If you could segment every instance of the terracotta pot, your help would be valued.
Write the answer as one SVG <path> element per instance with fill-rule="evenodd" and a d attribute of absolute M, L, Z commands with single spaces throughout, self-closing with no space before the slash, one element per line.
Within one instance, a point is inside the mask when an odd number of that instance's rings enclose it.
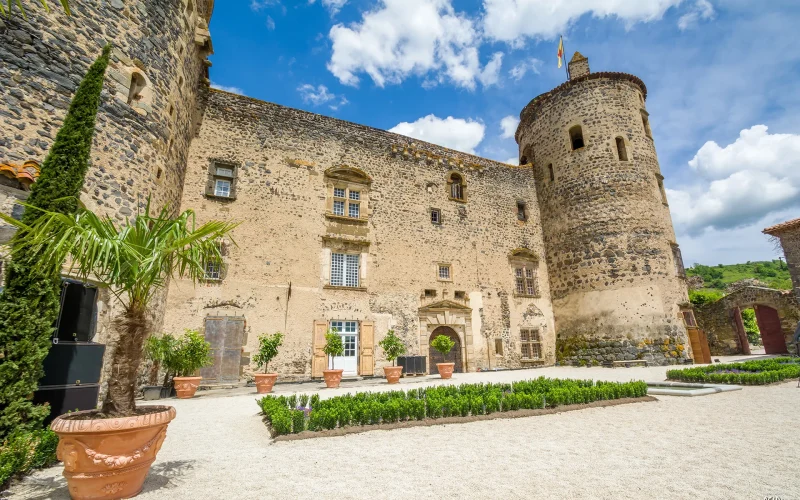
<path fill-rule="evenodd" d="M 398 366 L 396 367 L 384 367 L 384 371 L 388 384 L 398 384 L 403 370 L 403 366 Z"/>
<path fill-rule="evenodd" d="M 276 382 L 278 375 L 277 373 L 271 373 L 269 374 L 255 374 L 255 382 L 257 389 L 257 394 L 264 394 L 272 392 L 273 387 Z"/>
<path fill-rule="evenodd" d="M 202 380 L 202 377 L 174 377 L 173 379 L 175 390 L 179 399 L 185 399 L 192 398 L 195 394 Z"/>
<path fill-rule="evenodd" d="M 59 435 L 57 458 L 64 462 L 64 473 L 71 498 L 76 500 L 89 499 L 95 500 L 129 498 L 138 494 L 141 490 L 146 477 L 166 436 L 167 425 L 175 418 L 176 412 L 174 408 L 166 406 L 152 406 L 159 411 L 138 416 L 106 419 L 76 420 L 79 416 L 97 414 L 96 410 L 76 412 L 57 417 L 51 425 L 52 430 Z"/>
<path fill-rule="evenodd" d="M 453 374 L 455 363 L 437 363 L 436 365 L 439 373 L 442 379 L 450 379 Z"/>
<path fill-rule="evenodd" d="M 328 388 L 338 388 L 340 384 L 342 377 L 343 369 L 337 369 L 335 370 L 323 370 L 323 374 L 327 389 Z"/>

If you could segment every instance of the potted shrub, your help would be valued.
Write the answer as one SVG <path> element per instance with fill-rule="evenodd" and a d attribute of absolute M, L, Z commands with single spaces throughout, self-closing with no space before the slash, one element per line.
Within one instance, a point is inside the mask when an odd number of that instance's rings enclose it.
<path fill-rule="evenodd" d="M 389 330 L 384 338 L 379 342 L 379 346 L 383 349 L 386 359 L 394 364 L 390 367 L 384 367 L 384 373 L 388 383 L 393 384 L 399 383 L 403 368 L 402 366 L 396 366 L 396 359 L 406 352 L 406 348 L 399 337 L 395 334 L 394 330 Z"/>
<path fill-rule="evenodd" d="M 278 332 L 272 335 L 266 334 L 259 336 L 259 350 L 253 359 L 259 370 L 263 365 L 263 372 L 255 374 L 255 381 L 258 394 L 270 393 L 272 390 L 278 376 L 278 373 L 267 373 L 268 363 L 278 355 L 278 348 L 282 345 L 283 337 L 282 333 Z"/>
<path fill-rule="evenodd" d="M 170 393 L 170 362 L 169 357 L 174 350 L 177 340 L 172 334 L 164 334 L 160 336 L 149 336 L 145 345 L 145 352 L 148 358 L 152 361 L 151 378 L 152 385 L 147 385 L 143 387 L 143 398 L 146 400 L 157 400 L 161 398 L 169 397 Z M 155 385 L 157 382 L 158 374 L 163 367 L 165 374 L 162 385 Z"/>
<path fill-rule="evenodd" d="M 202 380 L 202 376 L 196 376 L 199 369 L 212 364 L 213 360 L 210 355 L 210 345 L 199 332 L 198 330 L 186 329 L 184 335 L 174 343 L 174 349 L 167 356 L 169 370 L 174 373 L 173 382 L 178 399 L 188 399 L 194 396 Z"/>
<path fill-rule="evenodd" d="M 450 337 L 443 335 L 438 335 L 431 343 L 431 347 L 432 347 L 443 355 L 445 360 L 454 346 L 455 346 L 455 342 Z M 437 369 L 442 379 L 450 379 L 453 373 L 455 364 L 454 362 L 447 362 L 443 363 L 436 363 Z"/>
<path fill-rule="evenodd" d="M 152 303 L 169 279 L 187 278 L 196 282 L 204 277 L 204 261 L 209 258 L 221 258 L 218 241 L 235 227 L 236 223 L 212 221 L 197 227 L 194 212 L 188 210 L 175 217 L 168 206 L 153 214 L 148 200 L 145 210 L 119 227 L 110 217 L 102 217 L 82 208 L 72 215 L 40 209 L 41 217 L 28 224 L 0 214 L 0 218 L 18 229 L 12 245 L 12 253 L 35 252 L 37 272 L 62 272 L 62 265 L 69 259 L 67 273 L 106 286 L 120 303 L 120 312 L 111 325 L 118 339 L 105 361 L 112 367 L 113 373 L 100 409 L 66 414 L 56 418 L 51 427 L 59 435 L 58 456 L 64 463 L 64 472 L 72 498 L 130 498 L 138 493 L 165 438 L 167 425 L 176 415 L 175 409 L 167 406 L 148 406 L 137 408 L 135 402 L 138 371 L 144 354 L 144 341 L 152 332 Z M 202 354 L 184 355 L 178 374 L 192 372 L 207 361 L 208 353 L 204 339 L 191 336 L 184 343 L 187 350 L 196 350 Z M 37 209 L 26 204 L 26 210 Z"/>
<path fill-rule="evenodd" d="M 334 362 L 334 357 L 344 355 L 344 347 L 342 341 L 341 336 L 329 329 L 325 336 L 326 343 L 323 348 L 323 352 L 328 356 L 329 364 L 330 369 L 322 371 L 327 388 L 338 388 L 342 378 L 343 369 L 335 369 Z"/>

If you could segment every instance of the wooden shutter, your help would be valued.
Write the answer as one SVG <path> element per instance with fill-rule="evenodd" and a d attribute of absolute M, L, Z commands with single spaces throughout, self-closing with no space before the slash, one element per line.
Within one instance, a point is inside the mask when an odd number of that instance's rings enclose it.
<path fill-rule="evenodd" d="M 319 378 L 323 377 L 323 372 L 327 367 L 327 358 L 323 350 L 325 343 L 325 335 L 327 331 L 327 321 L 323 320 L 315 320 L 313 327 L 313 346 L 312 369 L 312 378 Z"/>
<path fill-rule="evenodd" d="M 360 343 L 361 347 L 360 358 L 360 375 L 365 376 L 369 376 L 374 375 L 374 323 L 370 321 L 361 321 L 360 338 Z"/>

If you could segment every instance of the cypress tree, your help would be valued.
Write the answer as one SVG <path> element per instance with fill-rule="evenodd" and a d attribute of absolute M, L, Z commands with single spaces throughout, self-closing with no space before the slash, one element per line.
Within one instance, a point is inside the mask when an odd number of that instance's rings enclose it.
<path fill-rule="evenodd" d="M 16 429 L 32 430 L 41 426 L 49 411 L 47 407 L 34 405 L 30 398 L 43 374 L 42 365 L 51 345 L 55 321 L 59 311 L 61 281 L 58 272 L 48 274 L 35 269 L 37 255 L 31 254 L 15 258 L 8 264 L 5 288 L 0 296 L 0 393 L 0 439 Z M 41 168 L 40 176 L 34 184 L 27 202 L 32 207 L 69 214 L 75 214 L 88 165 L 100 98 L 111 49 L 110 44 L 91 67 L 76 91 L 62 126 Z M 42 213 L 32 208 L 26 208 L 21 221 L 31 225 Z"/>

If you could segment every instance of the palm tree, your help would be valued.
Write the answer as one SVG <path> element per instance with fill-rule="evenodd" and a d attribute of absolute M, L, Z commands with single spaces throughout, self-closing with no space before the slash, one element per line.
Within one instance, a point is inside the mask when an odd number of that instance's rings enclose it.
<path fill-rule="evenodd" d="M 21 0 L 8 0 L 7 6 L 4 6 L 2 0 L 0 0 L 0 15 L 5 16 L 10 16 L 15 5 L 19 8 L 24 18 L 28 19 L 24 8 Z M 69 17 L 71 13 L 68 0 L 59 0 L 66 13 Z M 37 0 L 48 13 L 50 10 L 47 0 Z"/>
<path fill-rule="evenodd" d="M 239 224 L 231 222 L 213 221 L 197 226 L 194 211 L 188 210 L 173 219 L 165 206 L 158 215 L 151 215 L 149 200 L 145 212 L 119 226 L 108 217 L 102 217 L 82 208 L 74 216 L 27 206 L 27 210 L 41 210 L 44 214 L 29 225 L 2 214 L 0 218 L 18 228 L 17 236 L 12 243 L 12 252 L 29 252 L 39 256 L 37 266 L 43 272 L 61 271 L 66 260 L 67 274 L 107 286 L 120 302 L 123 310 L 112 322 L 119 337 L 108 358 L 113 376 L 109 377 L 108 390 L 100 412 L 107 417 L 130 416 L 135 414 L 136 379 L 143 353 L 143 344 L 152 331 L 150 304 L 170 278 L 188 278 L 195 282 L 204 277 L 206 261 L 221 259 L 220 240 Z"/>

